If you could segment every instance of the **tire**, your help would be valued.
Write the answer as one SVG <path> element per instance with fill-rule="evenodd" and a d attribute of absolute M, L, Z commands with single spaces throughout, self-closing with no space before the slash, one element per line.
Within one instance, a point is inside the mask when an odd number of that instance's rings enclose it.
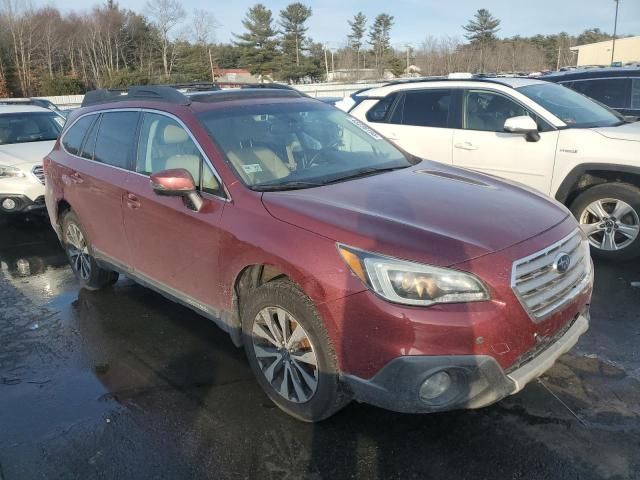
<path fill-rule="evenodd" d="M 91 244 L 84 231 L 76 214 L 72 211 L 67 211 L 64 215 L 62 221 L 62 240 L 63 246 L 71 267 L 82 288 L 90 290 L 97 290 L 105 288 L 114 284 L 118 279 L 119 273 L 100 267 L 91 254 Z"/>
<path fill-rule="evenodd" d="M 605 183 L 589 188 L 578 196 L 571 205 L 570 209 L 587 235 L 591 246 L 591 252 L 595 256 L 612 260 L 623 260 L 632 259 L 640 256 L 640 189 L 633 185 L 622 183 Z"/>
<path fill-rule="evenodd" d="M 304 422 L 317 422 L 329 417 L 348 404 L 350 400 L 341 387 L 335 352 L 323 324 L 311 300 L 295 285 L 288 280 L 280 279 L 265 284 L 250 292 L 242 311 L 243 342 L 249 363 L 260 385 L 271 400 L 281 409 L 290 415 Z M 293 339 L 290 349 L 282 347 L 282 328 L 289 328 L 284 337 Z M 275 331 L 270 329 L 266 322 L 269 318 Z M 271 367 L 272 379 L 267 379 Z"/>

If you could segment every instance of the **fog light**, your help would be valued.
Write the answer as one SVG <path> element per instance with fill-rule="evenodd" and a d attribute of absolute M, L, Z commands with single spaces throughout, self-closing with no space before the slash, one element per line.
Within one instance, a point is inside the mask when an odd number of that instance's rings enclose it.
<path fill-rule="evenodd" d="M 16 203 L 13 199 L 9 198 L 5 198 L 2 202 L 2 208 L 6 210 L 12 210 L 16 208 Z"/>
<path fill-rule="evenodd" d="M 421 400 L 428 402 L 444 394 L 452 385 L 452 377 L 445 371 L 440 371 L 427 378 L 420 387 L 419 394 Z"/>

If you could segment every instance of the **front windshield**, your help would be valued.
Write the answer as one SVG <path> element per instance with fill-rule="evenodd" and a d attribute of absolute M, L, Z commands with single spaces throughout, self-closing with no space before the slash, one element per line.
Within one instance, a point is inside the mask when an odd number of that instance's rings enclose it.
<path fill-rule="evenodd" d="M 397 168 L 403 168 L 413 164 L 403 153 L 364 124 L 336 109 L 318 102 L 305 101 L 244 106 L 206 112 L 198 116 L 211 136 L 224 152 L 230 164 L 245 183 L 255 189 L 303 188 L 320 185 Z"/>
<path fill-rule="evenodd" d="M 516 89 L 540 105 L 560 119 L 570 127 L 586 128 L 616 126 L 624 123 L 623 118 L 608 108 L 579 93 L 558 84 L 550 83 L 546 84 L 536 84 L 520 87 Z"/>
<path fill-rule="evenodd" d="M 53 112 L 22 112 L 14 113 L 0 114 L 0 145 L 56 140 L 61 130 L 65 120 L 59 115 Z"/>

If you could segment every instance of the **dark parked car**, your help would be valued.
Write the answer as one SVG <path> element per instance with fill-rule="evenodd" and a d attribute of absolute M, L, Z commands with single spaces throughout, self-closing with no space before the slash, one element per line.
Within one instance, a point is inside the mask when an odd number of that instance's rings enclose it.
<path fill-rule="evenodd" d="M 630 67 L 613 67 L 609 68 L 578 69 L 565 72 L 558 72 L 543 76 L 541 79 L 558 83 L 577 91 L 598 101 L 620 112 L 622 115 L 640 117 L 640 68 Z"/>
<path fill-rule="evenodd" d="M 96 290 L 114 284 L 120 272 L 216 321 L 245 352 L 260 385 L 278 406 L 300 420 L 317 421 L 329 416 L 354 399 L 401 412 L 428 412 L 485 406 L 516 392 L 547 369 L 587 331 L 593 272 L 587 239 L 568 210 L 553 200 L 494 178 L 413 157 L 394 146 L 366 125 L 333 107 L 290 90 L 264 88 L 220 91 L 188 96 L 168 87 L 142 87 L 114 97 L 105 91 L 87 95 L 85 107 L 72 113 L 53 151 L 44 159 L 48 213 L 82 287 Z"/>

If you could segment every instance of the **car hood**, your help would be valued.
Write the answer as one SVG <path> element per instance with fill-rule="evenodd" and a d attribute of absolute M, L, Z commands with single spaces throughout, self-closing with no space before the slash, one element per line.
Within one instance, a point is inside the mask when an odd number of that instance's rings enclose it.
<path fill-rule="evenodd" d="M 530 189 L 525 189 L 489 176 L 428 161 L 424 161 L 409 168 L 325 186 L 300 190 L 264 193 L 262 198 L 265 207 L 274 217 L 342 243 L 366 250 L 436 265 L 451 265 L 512 246 L 551 228 L 564 220 L 569 213 L 562 205 Z"/>
<path fill-rule="evenodd" d="M 41 164 L 43 159 L 53 148 L 55 141 L 42 141 L 38 142 L 34 142 L 4 145 L 0 145 L 0 165 L 11 166 L 16 166 L 24 164 L 28 164 L 32 165 Z"/>
<path fill-rule="evenodd" d="M 594 131 L 608 138 L 620 140 L 635 141 L 640 142 L 640 122 L 635 122 L 633 123 L 628 123 L 615 127 L 607 127 L 595 128 Z"/>

